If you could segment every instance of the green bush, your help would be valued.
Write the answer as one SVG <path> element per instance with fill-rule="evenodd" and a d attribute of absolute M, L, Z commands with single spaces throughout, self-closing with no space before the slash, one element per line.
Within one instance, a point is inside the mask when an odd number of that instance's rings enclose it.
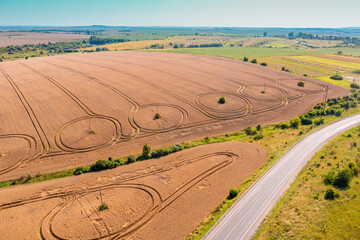
<path fill-rule="evenodd" d="M 147 144 L 146 143 L 143 147 L 142 156 L 147 157 L 148 157 L 151 151 L 151 149 L 149 145 Z"/>
<path fill-rule="evenodd" d="M 91 172 L 103 170 L 107 169 L 111 169 L 116 167 L 116 165 L 113 161 L 103 160 L 98 160 L 98 161 L 90 166 L 90 170 Z"/>
<path fill-rule="evenodd" d="M 99 207 L 99 211 L 103 211 L 109 209 L 108 204 L 106 203 L 102 203 Z"/>
<path fill-rule="evenodd" d="M 314 124 L 317 126 L 324 124 L 324 119 L 320 118 L 322 119 L 316 119 L 314 120 Z"/>
<path fill-rule="evenodd" d="M 249 127 L 245 129 L 245 133 L 248 135 L 254 135 L 258 132 L 250 127 Z"/>
<path fill-rule="evenodd" d="M 244 57 L 243 60 L 244 62 L 248 62 L 248 57 Z"/>
<path fill-rule="evenodd" d="M 358 70 L 354 70 L 353 73 L 358 74 L 360 74 L 360 69 L 356 69 Z"/>
<path fill-rule="evenodd" d="M 162 117 L 161 116 L 159 113 L 155 113 L 154 119 L 158 119 Z"/>
<path fill-rule="evenodd" d="M 135 156 L 133 155 L 129 155 L 127 158 L 127 163 L 131 163 L 135 162 Z"/>
<path fill-rule="evenodd" d="M 332 189 L 330 188 L 326 190 L 325 197 L 326 200 L 334 200 L 335 198 L 339 198 L 339 194 Z"/>
<path fill-rule="evenodd" d="M 249 62 L 256 64 L 257 63 L 257 59 L 254 59 Z"/>
<path fill-rule="evenodd" d="M 350 86 L 352 88 L 356 89 L 360 89 L 360 85 L 355 83 L 351 83 Z"/>
<path fill-rule="evenodd" d="M 182 150 L 182 145 L 180 144 L 174 144 L 172 147 L 172 152 L 177 152 Z"/>
<path fill-rule="evenodd" d="M 284 130 L 285 129 L 289 128 L 289 124 L 285 122 L 280 124 L 280 128 Z"/>
<path fill-rule="evenodd" d="M 329 185 L 333 184 L 336 176 L 336 173 L 332 170 L 333 171 L 329 171 L 324 177 L 323 180 L 324 184 Z"/>
<path fill-rule="evenodd" d="M 301 121 L 302 120 L 298 117 L 296 117 L 290 120 L 290 126 L 293 128 L 297 129 Z"/>
<path fill-rule="evenodd" d="M 255 140 L 259 140 L 265 137 L 264 136 L 263 134 L 257 134 L 256 137 L 255 135 L 253 139 Z"/>
<path fill-rule="evenodd" d="M 352 162 L 351 161 L 348 165 L 349 168 L 353 176 L 358 176 L 359 170 L 358 166 L 354 163 Z"/>
<path fill-rule="evenodd" d="M 343 80 L 343 77 L 341 75 L 337 74 L 330 76 L 330 79 L 337 80 Z"/>
<path fill-rule="evenodd" d="M 310 119 L 308 118 L 302 118 L 301 120 L 301 124 L 304 125 L 310 125 L 314 122 Z"/>
<path fill-rule="evenodd" d="M 74 172 L 74 175 L 81 175 L 81 174 L 89 172 L 89 169 L 85 167 L 81 166 L 82 167 L 77 167 Z"/>
<path fill-rule="evenodd" d="M 219 98 L 218 103 L 220 104 L 224 104 L 225 102 L 225 98 L 223 96 Z"/>
<path fill-rule="evenodd" d="M 260 124 L 259 123 L 256 127 L 257 131 L 261 131 L 262 128 Z"/>
<path fill-rule="evenodd" d="M 305 82 L 301 81 L 296 84 L 300 87 L 304 87 L 305 86 Z"/>
<path fill-rule="evenodd" d="M 238 195 L 239 191 L 236 189 L 232 188 L 231 190 L 230 188 L 229 194 L 227 198 L 228 200 L 229 198 L 229 200 L 234 198 Z"/>
<path fill-rule="evenodd" d="M 266 66 L 267 66 L 267 63 L 263 62 L 259 65 Z"/>
<path fill-rule="evenodd" d="M 340 117 L 342 115 L 342 111 L 341 110 L 337 110 L 335 113 L 336 118 L 337 117 Z"/>
<path fill-rule="evenodd" d="M 351 172 L 347 169 L 346 169 L 339 171 L 337 175 L 334 180 L 333 184 L 335 187 L 342 188 L 348 188 L 351 180 L 352 176 Z"/>

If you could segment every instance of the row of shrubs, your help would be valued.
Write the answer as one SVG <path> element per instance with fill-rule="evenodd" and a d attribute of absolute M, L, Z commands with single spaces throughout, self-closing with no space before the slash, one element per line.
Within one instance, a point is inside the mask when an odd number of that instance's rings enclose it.
<path fill-rule="evenodd" d="M 99 160 L 93 164 L 88 167 L 86 167 L 82 166 L 75 169 L 74 174 L 74 175 L 78 175 L 89 172 L 94 172 L 109 169 L 115 168 L 122 165 L 132 163 L 136 161 L 140 161 L 153 158 L 157 158 L 168 155 L 172 153 L 180 151 L 184 149 L 182 145 L 180 144 L 174 144 L 173 146 L 165 148 L 161 148 L 153 151 L 151 151 L 150 145 L 146 144 L 143 146 L 143 150 L 142 154 L 137 156 L 137 157 L 133 155 L 129 155 L 126 159 L 114 159 L 111 157 L 108 158 L 108 160 Z"/>
<path fill-rule="evenodd" d="M 257 59 L 254 58 L 254 59 L 249 62 L 256 64 L 258 63 Z M 244 57 L 243 60 L 244 62 L 248 62 L 249 61 L 248 57 Z M 260 64 L 260 65 L 265 66 L 267 66 L 267 63 L 263 62 L 261 63 Z"/>

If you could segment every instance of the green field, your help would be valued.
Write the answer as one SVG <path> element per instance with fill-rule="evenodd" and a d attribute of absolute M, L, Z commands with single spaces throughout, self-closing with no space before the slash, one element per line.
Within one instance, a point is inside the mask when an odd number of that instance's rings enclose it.
<path fill-rule="evenodd" d="M 360 233 L 360 176 L 353 176 L 349 188 L 340 189 L 327 185 L 323 182 L 324 175 L 330 171 L 338 172 L 340 170 L 347 169 L 350 162 L 360 167 L 359 159 L 360 153 L 360 148 L 358 147 L 360 132 L 360 127 L 357 127 L 341 135 L 334 139 L 315 155 L 299 175 L 295 181 L 264 222 L 256 235 L 255 239 L 359 239 Z M 325 191 L 330 188 L 339 193 L 339 198 L 332 200 L 324 200 Z"/>

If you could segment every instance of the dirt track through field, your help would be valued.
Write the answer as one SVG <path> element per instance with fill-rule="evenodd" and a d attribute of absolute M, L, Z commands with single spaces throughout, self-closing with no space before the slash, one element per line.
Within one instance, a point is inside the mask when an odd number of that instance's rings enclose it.
<path fill-rule="evenodd" d="M 187 54 L 132 52 L 108 52 L 89 54 L 76 54 L 0 63 L 0 83 L 5 91 L 3 98 L 11 96 L 11 101 L 0 102 L 0 113 L 6 115 L 6 125 L 0 126 L 0 142 L 10 138 L 19 142 L 19 149 L 3 144 L 0 148 L 0 179 L 7 179 L 35 173 L 54 171 L 91 163 L 101 158 L 106 158 L 110 155 L 122 156 L 139 152 L 143 143 L 150 143 L 154 147 L 165 146 L 179 142 L 241 129 L 254 125 L 286 120 L 304 112 L 323 99 L 327 88 L 329 97 L 344 95 L 347 91 L 332 85 L 253 64 L 222 58 Z M 301 88 L 296 85 L 299 80 L 305 81 L 305 87 Z M 225 97 L 226 104 L 217 103 L 221 95 Z M 25 154 L 23 148 L 26 143 L 29 150 Z M 154 118 L 156 113 L 160 114 L 160 118 Z M 13 98 L 14 92 L 18 99 Z"/>
<path fill-rule="evenodd" d="M 78 176 L 74 185 L 74 177 L 0 190 L 0 219 L 7 219 L 7 221 L 0 220 L 0 231 L 6 239 L 111 239 L 179 239 L 188 235 L 195 226 L 227 195 L 228 189 L 242 182 L 268 158 L 265 148 L 253 144 L 234 142 L 225 143 L 202 146 L 183 152 L 176 153 L 169 156 L 137 163 L 106 171 Z M 109 209 L 101 212 L 97 209 L 100 204 L 99 193 L 101 185 L 102 200 L 109 204 Z"/>

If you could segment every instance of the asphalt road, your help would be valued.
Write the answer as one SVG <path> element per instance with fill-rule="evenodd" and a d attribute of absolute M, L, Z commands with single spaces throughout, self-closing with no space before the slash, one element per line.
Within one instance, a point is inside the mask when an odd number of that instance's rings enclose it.
<path fill-rule="evenodd" d="M 298 174 L 315 153 L 323 146 L 332 139 L 343 132 L 360 124 L 360 114 L 337 121 L 323 127 L 306 136 L 291 148 L 277 160 L 275 164 L 264 173 L 251 187 L 216 224 L 204 237 L 204 239 L 219 240 L 250 239 L 256 232 L 262 221 L 281 197 L 295 179 Z"/>

